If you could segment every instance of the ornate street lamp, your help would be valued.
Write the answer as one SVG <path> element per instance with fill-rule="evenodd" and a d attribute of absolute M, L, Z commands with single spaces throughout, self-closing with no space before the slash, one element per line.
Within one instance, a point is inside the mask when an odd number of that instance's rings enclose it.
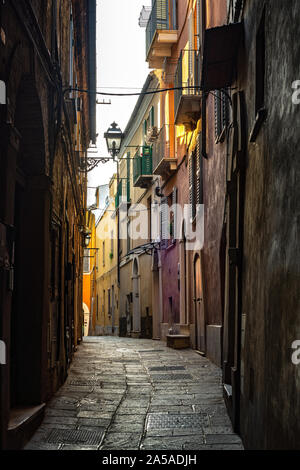
<path fill-rule="evenodd" d="M 113 122 L 108 130 L 104 135 L 104 137 L 106 140 L 108 152 L 109 152 L 115 162 L 116 156 L 120 153 L 122 141 L 124 136 L 121 130 L 115 122 Z M 120 287 L 120 232 L 119 219 L 120 221 L 119 209 L 117 209 L 117 227 L 118 235 L 117 262 L 118 284 Z M 119 188 L 120 175 L 119 174 L 119 160 L 117 160 L 117 188 Z"/>
<path fill-rule="evenodd" d="M 91 240 L 92 237 L 91 232 L 88 227 L 81 227 L 80 231 L 83 238 L 83 246 L 84 248 L 88 248 L 89 244 L 90 244 Z"/>
<path fill-rule="evenodd" d="M 108 130 L 104 135 L 104 137 L 106 140 L 108 152 L 112 155 L 112 156 L 115 161 L 115 157 L 119 154 L 123 137 L 124 137 L 121 130 L 115 122 L 113 122 Z"/>

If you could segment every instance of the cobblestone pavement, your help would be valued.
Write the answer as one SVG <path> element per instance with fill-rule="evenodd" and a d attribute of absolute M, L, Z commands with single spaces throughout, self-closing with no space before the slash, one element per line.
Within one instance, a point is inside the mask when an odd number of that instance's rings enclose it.
<path fill-rule="evenodd" d="M 209 361 L 192 350 L 174 350 L 166 347 L 165 343 L 158 341 L 108 337 L 91 337 L 86 339 L 79 348 L 72 363 L 67 381 L 47 405 L 44 421 L 25 449 L 35 450 L 98 450 L 197 450 L 211 449 L 230 450 L 243 448 L 240 438 L 233 432 L 222 397 L 221 376 L 220 370 Z"/>

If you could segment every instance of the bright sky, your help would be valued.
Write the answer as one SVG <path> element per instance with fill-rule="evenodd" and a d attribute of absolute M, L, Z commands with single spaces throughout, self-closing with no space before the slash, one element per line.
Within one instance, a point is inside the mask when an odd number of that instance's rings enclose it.
<path fill-rule="evenodd" d="M 143 5 L 151 5 L 151 0 L 97 0 L 97 88 L 102 91 L 116 93 L 140 92 L 149 72 L 148 65 L 145 61 L 145 28 L 140 28 L 138 22 L 139 16 Z M 106 144 L 103 136 L 113 121 L 116 121 L 120 128 L 124 131 L 138 97 L 110 97 L 98 95 L 98 101 L 111 101 L 112 105 L 97 105 L 97 129 L 98 137 L 97 144 L 99 156 L 108 156 Z M 105 164 L 100 163 L 97 169 L 89 173 L 88 187 L 100 186 L 108 183 L 110 177 L 116 170 L 116 165 L 110 162 Z M 88 189 L 88 205 L 94 204 L 95 189 Z"/>

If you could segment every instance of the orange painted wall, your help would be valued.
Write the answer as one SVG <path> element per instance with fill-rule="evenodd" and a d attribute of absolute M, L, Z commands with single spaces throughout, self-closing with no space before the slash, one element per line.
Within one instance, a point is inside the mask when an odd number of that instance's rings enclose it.
<path fill-rule="evenodd" d="M 85 303 L 90 311 L 91 309 L 91 275 L 89 274 L 84 274 L 83 277 L 83 303 Z"/>

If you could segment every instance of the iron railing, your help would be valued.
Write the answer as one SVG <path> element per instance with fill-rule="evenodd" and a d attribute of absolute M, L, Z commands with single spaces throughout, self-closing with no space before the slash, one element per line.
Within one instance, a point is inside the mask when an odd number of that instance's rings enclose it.
<path fill-rule="evenodd" d="M 148 176 L 152 175 L 152 148 L 148 146 L 144 146 L 136 152 L 133 162 L 133 184 L 137 184 L 136 183 L 139 177 L 143 175 Z"/>
<path fill-rule="evenodd" d="M 156 30 L 177 30 L 177 21 L 176 0 L 155 0 L 151 12 L 147 25 L 146 30 L 146 55 L 147 57 L 149 52 Z"/>
<path fill-rule="evenodd" d="M 174 94 L 175 102 L 175 114 L 176 112 L 182 95 L 200 95 L 201 62 L 201 57 L 199 51 L 195 50 L 182 50 L 179 58 L 175 74 L 175 90 Z"/>
<path fill-rule="evenodd" d="M 158 137 L 156 141 L 153 145 L 152 160 L 153 158 L 153 169 L 155 170 L 163 159 L 166 158 L 170 158 L 170 127 L 171 126 L 164 124 L 160 130 Z"/>

